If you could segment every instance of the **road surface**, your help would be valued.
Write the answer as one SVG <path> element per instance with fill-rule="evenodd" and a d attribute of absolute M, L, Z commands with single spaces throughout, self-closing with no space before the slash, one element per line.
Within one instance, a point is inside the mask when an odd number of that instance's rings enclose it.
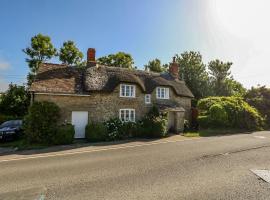
<path fill-rule="evenodd" d="M 188 199 L 208 200 L 217 199 L 254 199 L 258 200 L 262 199 L 270 200 L 270 184 L 259 178 L 249 170 L 254 169 L 270 169 L 270 132 L 263 131 L 250 134 L 241 134 L 237 135 L 165 142 L 158 141 L 141 143 L 137 146 L 130 142 L 124 145 L 116 145 L 86 149 L 82 151 L 54 152 L 45 154 L 21 155 L 17 157 L 13 155 L 0 156 L 0 199 L 72 199 L 89 199 L 93 200 L 100 199 L 120 200 L 125 199 L 151 200 Z"/>

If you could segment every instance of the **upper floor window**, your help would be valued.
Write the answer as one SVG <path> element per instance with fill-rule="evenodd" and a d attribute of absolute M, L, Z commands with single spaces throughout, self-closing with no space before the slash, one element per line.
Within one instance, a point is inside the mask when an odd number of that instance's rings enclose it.
<path fill-rule="evenodd" d="M 129 122 L 127 121 L 135 122 L 135 109 L 120 109 L 119 112 L 119 119 L 124 122 Z"/>
<path fill-rule="evenodd" d="M 135 97 L 135 92 L 136 88 L 135 85 L 121 84 L 120 87 L 120 97 Z"/>
<path fill-rule="evenodd" d="M 156 91 L 156 95 L 157 99 L 169 99 L 169 88 L 161 87 L 157 87 Z"/>
<path fill-rule="evenodd" d="M 145 104 L 151 104 L 151 94 L 146 94 L 145 97 Z"/>

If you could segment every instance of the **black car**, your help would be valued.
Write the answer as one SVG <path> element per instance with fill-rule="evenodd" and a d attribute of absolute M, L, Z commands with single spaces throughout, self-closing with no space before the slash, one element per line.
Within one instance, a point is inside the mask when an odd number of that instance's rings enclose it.
<path fill-rule="evenodd" d="M 13 140 L 21 136 L 22 132 L 22 120 L 10 120 L 5 122 L 0 125 L 0 140 L 4 141 L 9 140 Z"/>

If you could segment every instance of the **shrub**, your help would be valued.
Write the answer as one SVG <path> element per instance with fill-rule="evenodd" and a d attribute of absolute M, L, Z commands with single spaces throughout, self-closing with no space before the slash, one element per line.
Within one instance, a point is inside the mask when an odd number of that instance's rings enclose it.
<path fill-rule="evenodd" d="M 198 116 L 198 119 L 197 119 L 200 126 L 200 127 L 205 128 L 211 127 L 210 117 L 202 115 Z"/>
<path fill-rule="evenodd" d="M 223 106 L 221 104 L 215 103 L 217 104 L 213 104 L 210 108 L 209 111 L 209 115 L 212 126 L 227 126 L 228 124 L 228 118 L 227 113 Z"/>
<path fill-rule="evenodd" d="M 60 145 L 67 144 L 71 144 L 73 142 L 74 138 L 75 130 L 74 131 L 74 126 L 70 124 L 66 125 L 63 125 L 59 126 L 57 130 L 55 135 L 53 137 L 53 144 Z"/>
<path fill-rule="evenodd" d="M 153 138 L 162 137 L 166 135 L 167 133 L 167 123 L 168 125 L 167 117 L 161 114 L 160 114 L 159 110 L 155 107 L 153 107 L 149 112 L 138 124 L 138 136 L 141 137 Z"/>
<path fill-rule="evenodd" d="M 85 130 L 86 135 L 86 139 L 91 142 L 98 142 L 107 140 L 108 131 L 107 130 L 106 126 L 102 123 L 96 123 L 92 122 L 86 126 L 86 132 Z"/>
<path fill-rule="evenodd" d="M 197 106 L 200 111 L 200 115 L 198 118 L 199 123 L 201 127 L 208 127 L 210 128 L 218 126 L 224 127 L 237 128 L 252 130 L 260 129 L 263 127 L 264 121 L 263 117 L 260 115 L 256 109 L 252 107 L 241 98 L 239 97 L 208 97 L 210 98 L 200 99 Z"/>
<path fill-rule="evenodd" d="M 111 141 L 116 140 L 123 139 L 124 136 L 122 130 L 121 131 L 124 121 L 123 123 L 120 119 L 116 118 L 113 118 L 109 119 L 109 120 L 105 122 L 105 125 L 108 131 L 107 138 L 107 139 Z"/>
<path fill-rule="evenodd" d="M 139 133 L 138 124 L 140 123 L 132 122 L 126 122 L 121 124 L 123 125 L 121 126 L 119 132 L 120 130 L 120 134 L 122 137 L 122 139 L 124 139 L 132 137 L 137 137 Z"/>
<path fill-rule="evenodd" d="M 28 114 L 25 118 L 24 122 L 25 134 L 28 141 L 32 143 L 53 144 L 53 140 L 55 133 L 56 135 L 57 127 L 57 123 L 60 116 L 60 111 L 59 107 L 55 104 L 51 102 L 47 102 L 45 101 L 43 102 L 34 102 L 30 108 Z"/>

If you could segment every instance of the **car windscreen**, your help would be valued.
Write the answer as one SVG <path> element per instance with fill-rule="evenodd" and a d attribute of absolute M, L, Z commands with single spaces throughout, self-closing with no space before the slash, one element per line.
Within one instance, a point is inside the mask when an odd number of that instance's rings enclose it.
<path fill-rule="evenodd" d="M 10 120 L 12 121 L 7 121 L 1 124 L 0 127 L 1 128 L 5 127 L 9 127 L 12 126 L 10 127 L 19 126 L 22 124 L 22 121 L 20 120 Z"/>

